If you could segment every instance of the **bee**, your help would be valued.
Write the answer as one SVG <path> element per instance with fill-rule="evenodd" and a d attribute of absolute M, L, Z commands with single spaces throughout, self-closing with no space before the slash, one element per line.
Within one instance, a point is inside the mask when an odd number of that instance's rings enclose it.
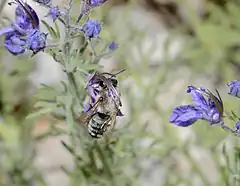
<path fill-rule="evenodd" d="M 101 138 L 105 132 L 109 131 L 115 127 L 116 122 L 116 118 L 119 112 L 119 109 L 116 109 L 116 105 L 113 99 L 107 95 L 109 94 L 103 91 L 99 93 L 98 98 L 95 104 L 91 106 L 89 110 L 81 115 L 78 121 L 82 121 L 87 124 L 88 132 L 93 138 Z"/>
<path fill-rule="evenodd" d="M 111 131 L 115 127 L 116 121 L 116 117 L 124 115 L 120 112 L 120 108 L 122 105 L 120 99 L 120 93 L 117 87 L 118 82 L 115 78 L 117 74 L 104 73 L 100 74 L 96 73 L 89 79 L 90 84 L 87 86 L 92 88 L 94 93 L 90 97 L 89 107 L 77 120 L 83 123 L 87 124 L 88 133 L 94 138 L 100 138 L 106 133 Z M 105 77 L 106 75 L 110 75 L 110 77 Z"/>

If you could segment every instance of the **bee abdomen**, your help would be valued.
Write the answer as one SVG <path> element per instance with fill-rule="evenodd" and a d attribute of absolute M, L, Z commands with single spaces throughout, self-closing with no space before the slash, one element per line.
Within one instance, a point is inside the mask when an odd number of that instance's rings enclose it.
<path fill-rule="evenodd" d="M 102 127 L 106 121 L 109 117 L 108 115 L 101 113 L 98 112 L 97 114 L 93 116 L 91 120 L 89 122 L 88 127 L 88 131 L 90 135 L 94 138 L 101 138 L 104 132 L 105 132 L 105 128 L 103 127 Z"/>

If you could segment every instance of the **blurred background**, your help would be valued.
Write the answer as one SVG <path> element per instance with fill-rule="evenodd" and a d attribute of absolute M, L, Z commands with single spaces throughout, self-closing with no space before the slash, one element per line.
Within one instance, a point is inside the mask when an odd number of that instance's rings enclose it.
<path fill-rule="evenodd" d="M 66 78 L 58 65 L 51 56 L 42 52 L 31 58 L 27 54 L 22 56 L 12 56 L 3 46 L 3 38 L 1 35 L 0 62 L 0 106 L 2 119 L 0 125 L 0 185 L 44 185 L 55 186 L 78 185 L 147 185 L 158 186 L 162 185 L 187 186 L 240 186 L 240 152 L 239 139 L 224 131 L 219 127 L 210 126 L 205 122 L 199 122 L 188 128 L 178 128 L 168 122 L 173 108 L 181 104 L 191 104 L 191 97 L 185 93 L 187 86 L 192 84 L 198 87 L 205 87 L 213 90 L 217 88 L 221 94 L 226 110 L 234 110 L 238 115 L 240 112 L 239 101 L 232 97 L 228 96 L 226 84 L 231 80 L 240 79 L 240 57 L 239 53 L 240 33 L 240 1 L 235 0 L 110 0 L 105 5 L 94 10 L 91 16 L 102 21 L 104 26 L 101 36 L 108 41 L 116 41 L 119 45 L 119 49 L 110 57 L 104 59 L 100 62 L 104 67 L 103 71 L 115 72 L 126 67 L 126 73 L 120 76 L 120 88 L 122 96 L 124 118 L 117 118 L 117 125 L 120 141 L 114 148 L 117 153 L 117 157 L 111 167 L 118 182 L 114 184 L 105 180 L 106 184 L 92 183 L 76 176 L 68 176 L 66 169 L 73 170 L 74 163 L 71 154 L 61 145 L 61 140 L 68 142 L 68 136 L 48 132 L 46 137 L 41 137 L 51 126 L 52 119 L 48 116 L 42 117 L 36 121 L 25 120 L 26 116 L 34 110 L 33 105 L 38 99 L 32 95 L 37 92 L 41 83 L 51 86 Z M 14 18 L 13 8 L 5 4 L 1 13 L 1 28 Z M 26 1 L 36 10 L 40 18 L 51 23 L 50 19 L 46 17 L 47 10 L 30 0 Z M 80 7 L 80 1 L 74 1 L 78 6 L 74 6 L 72 12 L 74 17 L 77 17 Z M 65 0 L 56 0 L 53 2 L 62 8 L 65 4 Z M 57 125 L 61 128 L 67 127 L 63 121 L 57 121 Z M 226 123 L 234 127 L 234 123 L 226 118 Z M 63 27 L 59 23 L 60 31 L 63 32 Z M 41 25 L 41 30 L 46 31 L 45 27 Z M 88 175 L 87 180 L 95 178 Z M 102 180 L 106 179 L 103 173 Z"/>

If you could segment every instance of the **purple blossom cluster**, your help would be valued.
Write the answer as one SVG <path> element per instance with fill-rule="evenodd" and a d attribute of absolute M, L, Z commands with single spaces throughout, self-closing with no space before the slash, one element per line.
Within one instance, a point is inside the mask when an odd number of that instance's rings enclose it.
<path fill-rule="evenodd" d="M 61 14 L 61 12 L 59 8 L 57 7 L 51 7 L 49 10 L 48 16 L 49 15 L 51 17 L 53 21 L 56 21 L 57 19 Z"/>
<path fill-rule="evenodd" d="M 213 94 L 210 90 L 203 88 L 197 88 L 193 86 L 188 86 L 187 93 L 191 94 L 193 104 L 187 105 L 181 105 L 177 107 L 174 109 L 170 118 L 169 122 L 175 124 L 176 126 L 185 127 L 189 126 L 193 124 L 198 120 L 204 120 L 208 122 L 212 125 L 213 124 L 218 124 L 222 126 L 224 123 L 224 108 L 222 100 L 218 91 L 216 89 L 216 94 Z M 228 84 L 228 94 L 235 97 L 240 98 L 240 81 L 236 80 L 232 81 Z M 237 121 L 235 127 L 234 132 L 240 134 L 240 121 Z"/>
<path fill-rule="evenodd" d="M 34 54 L 45 48 L 47 35 L 39 30 L 39 19 L 35 11 L 27 4 L 19 0 L 16 0 L 17 6 L 15 10 L 15 20 L 11 25 L 4 28 L 0 30 L 0 35 L 5 35 L 4 45 L 7 50 L 14 55 L 16 55 L 21 54 L 25 52 L 25 50 L 31 50 Z M 14 3 L 10 3 L 11 6 Z"/>
<path fill-rule="evenodd" d="M 16 0 L 13 2 L 9 3 L 9 5 L 17 4 L 15 11 L 15 21 L 11 25 L 1 29 L 0 32 L 0 36 L 4 34 L 5 38 L 4 45 L 7 50 L 14 55 L 22 54 L 27 50 L 31 50 L 35 54 L 45 49 L 46 45 L 47 34 L 40 31 L 39 24 L 39 18 L 37 14 L 33 8 L 26 3 L 21 0 Z M 98 20 L 89 19 L 88 14 L 92 9 L 101 5 L 107 1 L 105 0 L 89 0 L 91 1 L 83 0 L 81 8 L 81 15 L 86 15 L 87 19 L 85 23 L 78 30 L 79 32 L 83 32 L 91 43 L 94 38 L 98 38 L 102 30 L 102 27 Z M 60 10 L 57 6 L 53 6 L 51 0 L 34 0 L 39 4 L 49 9 L 48 15 L 54 22 L 58 19 L 65 24 L 61 16 L 65 15 L 65 10 Z M 105 56 L 117 49 L 117 43 L 111 42 L 106 52 L 100 56 Z M 68 27 L 71 27 L 71 25 L 64 25 Z"/>

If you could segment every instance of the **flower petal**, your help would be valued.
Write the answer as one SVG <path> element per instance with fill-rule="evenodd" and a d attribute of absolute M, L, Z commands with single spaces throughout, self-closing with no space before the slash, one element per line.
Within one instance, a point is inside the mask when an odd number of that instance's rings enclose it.
<path fill-rule="evenodd" d="M 207 90 L 206 93 L 207 95 L 215 105 L 215 106 L 218 110 L 221 115 L 223 115 L 224 109 L 222 100 L 220 95 L 217 89 L 216 92 L 218 94 L 214 95 L 211 91 Z M 209 105 L 210 107 L 212 106 L 210 105 Z"/>
<path fill-rule="evenodd" d="M 58 7 L 54 7 L 50 8 L 48 15 L 54 20 L 52 21 L 56 21 L 56 20 L 60 15 L 61 13 Z"/>
<path fill-rule="evenodd" d="M 46 45 L 47 34 L 44 33 L 39 31 L 40 30 L 35 29 L 30 31 L 28 36 L 27 37 L 27 44 L 28 48 L 34 52 L 35 53 L 39 52 L 39 51 L 44 49 Z"/>
<path fill-rule="evenodd" d="M 118 116 L 124 116 L 121 110 L 119 108 L 117 115 Z"/>
<path fill-rule="evenodd" d="M 0 35 L 6 34 L 10 32 L 13 32 L 14 30 L 15 29 L 11 26 L 7 26 L 9 27 L 5 27 L 1 29 L 0 30 Z"/>
<path fill-rule="evenodd" d="M 89 19 L 83 26 L 82 29 L 86 36 L 90 38 L 93 38 L 97 37 L 100 33 L 102 29 L 101 26 L 97 20 L 93 20 Z"/>
<path fill-rule="evenodd" d="M 228 94 L 229 94 L 236 97 L 240 98 L 240 81 L 236 80 L 232 81 L 229 83 L 228 84 L 229 89 L 228 90 Z"/>
<path fill-rule="evenodd" d="M 15 20 L 16 24 L 18 24 L 21 28 L 26 30 L 33 29 L 38 29 L 39 27 L 39 19 L 35 11 L 26 3 L 20 2 L 22 1 L 17 1 L 18 3 L 18 5 L 15 11 Z"/>
<path fill-rule="evenodd" d="M 235 125 L 236 129 L 239 130 L 240 128 L 240 121 L 238 121 Z"/>
<path fill-rule="evenodd" d="M 201 118 L 207 121 L 211 124 L 219 124 L 217 123 L 221 122 L 222 118 L 222 116 L 218 110 L 217 107 L 213 107 L 208 113 L 203 113 L 203 118 Z"/>
<path fill-rule="evenodd" d="M 188 88 L 187 92 L 191 94 L 193 103 L 198 107 L 199 107 L 205 111 L 208 111 L 209 109 L 209 108 L 208 104 L 206 100 L 202 94 L 202 90 L 200 89 L 195 88 L 197 87 L 192 86 L 188 86 Z"/>
<path fill-rule="evenodd" d="M 110 51 L 115 51 L 118 47 L 118 46 L 115 42 L 111 42 L 108 47 Z"/>
<path fill-rule="evenodd" d="M 81 5 L 81 14 L 87 14 L 94 8 L 100 6 L 106 2 L 108 1 L 106 0 L 82 0 Z"/>
<path fill-rule="evenodd" d="M 90 107 L 91 109 L 90 104 L 86 104 L 84 107 L 84 112 L 85 112 L 89 111 Z"/>
<path fill-rule="evenodd" d="M 176 107 L 173 111 L 169 121 L 171 123 L 173 123 L 178 126 L 185 127 L 186 127 L 193 124 L 193 123 L 197 121 L 195 120 L 202 119 L 202 114 L 200 110 L 195 107 L 191 105 L 181 105 L 183 106 Z"/>
<path fill-rule="evenodd" d="M 108 1 L 106 0 L 90 0 L 90 4 L 92 7 L 96 7 L 101 5 L 105 3 L 106 2 Z"/>
<path fill-rule="evenodd" d="M 220 95 L 218 91 L 219 90 L 214 90 L 216 91 L 216 95 L 214 95 L 210 90 L 203 88 L 201 88 L 198 90 L 208 98 L 208 110 L 205 110 L 204 114 L 203 115 L 203 119 L 208 121 L 211 124 L 217 124 L 222 121 L 223 113 L 224 109 L 222 100 Z"/>
<path fill-rule="evenodd" d="M 16 55 L 24 53 L 25 51 L 24 44 L 25 46 L 25 40 L 21 39 L 19 35 L 18 35 L 14 32 L 10 32 L 12 33 L 8 33 L 5 38 L 4 43 L 5 49 L 6 47 L 8 51 L 14 55 Z"/>

